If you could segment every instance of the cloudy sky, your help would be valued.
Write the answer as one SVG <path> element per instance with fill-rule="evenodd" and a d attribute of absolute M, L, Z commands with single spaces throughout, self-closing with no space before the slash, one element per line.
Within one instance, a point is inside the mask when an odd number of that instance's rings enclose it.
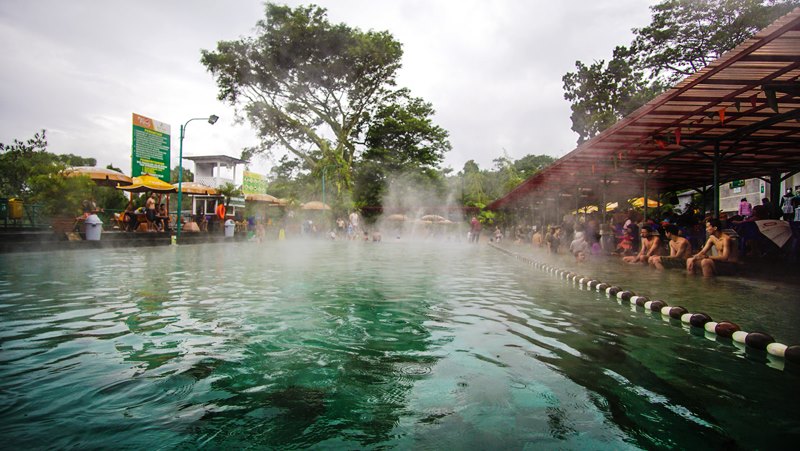
<path fill-rule="evenodd" d="M 97 158 L 99 167 L 110 163 L 130 174 L 131 116 L 134 112 L 171 125 L 173 166 L 177 165 L 180 125 L 191 118 L 216 114 L 221 118 L 214 127 L 200 120 L 190 123 L 184 142 L 184 155 L 240 154 L 242 148 L 257 143 L 249 124 L 235 124 L 233 109 L 216 100 L 217 87 L 200 62 L 200 49 L 214 49 L 217 41 L 252 35 L 255 22 L 263 17 L 263 0 L 72 0 L 3 0 L 0 4 L 0 60 L 0 143 L 27 139 L 46 128 L 50 151 Z M 398 84 L 435 105 L 437 123 L 449 131 L 453 147 L 444 164 L 459 171 L 470 158 L 486 169 L 504 152 L 514 160 L 528 154 L 564 155 L 575 147 L 577 135 L 570 130 L 569 105 L 563 98 L 561 77 L 579 60 L 586 62 L 609 58 L 614 46 L 631 42 L 631 28 L 649 24 L 651 0 L 319 0 L 312 2 L 327 8 L 330 21 L 368 30 L 388 30 L 403 45 L 404 53 Z M 254 161 L 250 169 L 265 174 L 274 160 L 264 158 Z M 292 6 L 311 2 L 287 1 Z"/>

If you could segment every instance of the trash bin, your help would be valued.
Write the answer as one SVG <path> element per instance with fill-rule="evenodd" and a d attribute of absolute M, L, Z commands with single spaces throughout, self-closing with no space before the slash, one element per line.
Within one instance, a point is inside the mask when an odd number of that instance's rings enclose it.
<path fill-rule="evenodd" d="M 88 217 L 85 221 L 85 230 L 86 240 L 96 241 L 100 240 L 101 235 L 102 231 L 102 222 L 98 216 L 93 214 Z"/>
<path fill-rule="evenodd" d="M 224 233 L 226 238 L 233 237 L 234 235 L 235 227 L 235 223 L 232 219 L 228 219 L 225 223 L 224 228 Z"/>
<path fill-rule="evenodd" d="M 24 210 L 23 205 L 23 201 L 15 198 L 9 199 L 9 210 L 8 215 L 9 219 L 19 220 L 23 218 L 23 212 Z"/>

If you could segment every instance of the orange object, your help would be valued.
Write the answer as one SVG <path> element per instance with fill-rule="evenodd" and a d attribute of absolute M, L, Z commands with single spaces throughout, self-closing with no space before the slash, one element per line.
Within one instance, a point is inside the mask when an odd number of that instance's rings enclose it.
<path fill-rule="evenodd" d="M 225 217 L 226 209 L 224 204 L 220 203 L 216 208 L 216 214 L 220 219 L 224 219 Z"/>

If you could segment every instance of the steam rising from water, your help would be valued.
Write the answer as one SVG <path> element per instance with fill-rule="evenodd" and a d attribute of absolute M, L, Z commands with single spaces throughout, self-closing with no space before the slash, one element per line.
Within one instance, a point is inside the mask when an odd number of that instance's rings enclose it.
<path fill-rule="evenodd" d="M 460 204 L 456 201 L 458 193 L 451 191 L 440 190 L 428 184 L 416 174 L 395 174 L 390 177 L 387 191 L 383 197 L 383 213 L 375 223 L 375 229 L 381 232 L 384 239 L 413 238 L 442 238 L 448 240 L 465 240 L 467 228 L 463 211 Z"/>

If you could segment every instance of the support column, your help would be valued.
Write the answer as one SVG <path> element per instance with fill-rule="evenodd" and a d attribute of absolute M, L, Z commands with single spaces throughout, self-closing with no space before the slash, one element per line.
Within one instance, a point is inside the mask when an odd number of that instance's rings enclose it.
<path fill-rule="evenodd" d="M 575 217 L 574 222 L 577 226 L 579 214 L 579 209 L 580 191 L 580 187 L 576 185 L 575 196 Z"/>
<path fill-rule="evenodd" d="M 719 218 L 719 169 L 720 155 L 719 142 L 715 143 L 713 166 L 713 217 L 717 219 Z"/>
<path fill-rule="evenodd" d="M 770 218 L 778 218 L 780 215 L 780 199 L 782 194 L 780 186 L 782 181 L 780 172 L 776 171 L 773 171 L 770 176 L 770 194 L 769 198 L 772 205 L 772 210 L 770 213 Z"/>
<path fill-rule="evenodd" d="M 644 221 L 648 220 L 648 197 L 647 184 L 649 173 L 647 164 L 645 164 L 644 171 L 643 188 L 644 200 L 643 205 L 644 203 Z"/>

